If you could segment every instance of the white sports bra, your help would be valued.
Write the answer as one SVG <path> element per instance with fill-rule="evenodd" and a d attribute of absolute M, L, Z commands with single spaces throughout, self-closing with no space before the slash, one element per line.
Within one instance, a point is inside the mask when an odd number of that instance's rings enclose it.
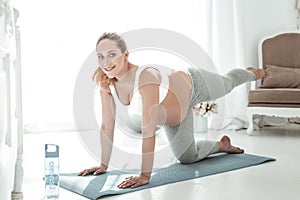
<path fill-rule="evenodd" d="M 132 131 L 140 133 L 142 124 L 142 98 L 139 92 L 139 80 L 141 72 L 150 66 L 139 66 L 136 72 L 134 83 L 133 94 L 129 105 L 125 105 L 121 103 L 113 85 L 110 85 L 110 89 L 115 102 L 116 108 L 116 120 L 117 124 L 121 130 L 128 131 Z M 161 83 L 159 89 L 159 103 L 161 103 L 165 98 L 167 94 L 169 87 L 169 75 L 175 70 L 164 67 L 151 67 L 156 69 L 160 72 L 161 76 Z"/>

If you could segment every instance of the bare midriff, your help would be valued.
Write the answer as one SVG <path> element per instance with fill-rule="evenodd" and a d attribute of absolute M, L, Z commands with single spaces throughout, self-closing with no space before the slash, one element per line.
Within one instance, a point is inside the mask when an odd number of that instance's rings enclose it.
<path fill-rule="evenodd" d="M 190 103 L 190 99 L 192 88 L 192 83 L 191 79 L 189 75 L 182 71 L 177 71 L 172 73 L 169 77 L 169 89 L 167 94 L 165 98 L 161 103 L 161 107 L 160 118 L 162 122 L 163 120 L 165 125 L 173 126 L 179 124 L 185 117 L 188 111 L 188 108 Z"/>

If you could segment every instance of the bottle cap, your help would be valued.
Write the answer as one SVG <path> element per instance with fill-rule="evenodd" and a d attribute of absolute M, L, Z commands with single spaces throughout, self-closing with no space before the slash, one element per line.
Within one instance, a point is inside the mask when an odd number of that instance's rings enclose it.
<path fill-rule="evenodd" d="M 46 158 L 53 157 L 59 157 L 59 146 L 54 144 L 45 144 L 45 156 Z"/>

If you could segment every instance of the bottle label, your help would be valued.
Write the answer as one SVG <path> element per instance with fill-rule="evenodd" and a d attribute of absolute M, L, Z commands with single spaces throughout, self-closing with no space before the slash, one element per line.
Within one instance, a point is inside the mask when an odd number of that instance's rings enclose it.
<path fill-rule="evenodd" d="M 45 194 L 46 198 L 51 199 L 58 198 L 59 194 L 59 149 L 58 145 L 49 144 L 45 144 L 45 180 L 44 178 L 45 184 Z"/>
<path fill-rule="evenodd" d="M 49 185 L 50 190 L 51 188 L 55 189 L 58 185 L 59 181 L 59 178 L 58 169 L 54 169 L 58 167 L 56 166 L 54 166 L 54 161 L 50 161 L 49 163 L 48 161 L 48 166 L 46 168 L 46 183 L 44 184 Z"/>

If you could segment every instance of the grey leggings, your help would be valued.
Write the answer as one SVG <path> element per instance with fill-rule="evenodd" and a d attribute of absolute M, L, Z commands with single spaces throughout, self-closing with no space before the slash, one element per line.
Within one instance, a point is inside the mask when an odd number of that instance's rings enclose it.
<path fill-rule="evenodd" d="M 204 102 L 214 100 L 224 96 L 230 92 L 233 88 L 244 83 L 249 82 L 255 80 L 255 74 L 247 70 L 241 69 L 235 69 L 224 75 L 223 76 L 215 73 L 208 72 L 208 71 L 191 68 L 187 70 L 192 80 L 192 91 L 189 110 L 184 120 L 179 124 L 175 126 L 165 126 L 165 131 L 171 147 L 174 154 L 178 160 L 182 163 L 193 163 L 199 161 L 208 156 L 219 151 L 218 145 L 216 141 L 207 141 L 209 140 L 195 142 L 194 138 L 193 123 L 193 109 L 192 107 L 201 102 Z"/>

